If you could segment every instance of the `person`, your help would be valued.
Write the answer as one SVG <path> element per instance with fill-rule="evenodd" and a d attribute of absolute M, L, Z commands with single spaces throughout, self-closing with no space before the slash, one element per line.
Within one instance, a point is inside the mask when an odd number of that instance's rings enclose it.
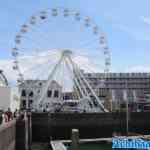
<path fill-rule="evenodd" d="M 21 109 L 19 115 L 19 119 L 22 120 L 24 119 L 24 113 L 23 109 Z"/>
<path fill-rule="evenodd" d="M 17 108 L 14 113 L 14 118 L 18 118 L 19 116 L 19 110 Z"/>
<path fill-rule="evenodd" d="M 6 114 L 8 118 L 8 122 L 12 120 L 13 120 L 13 115 L 10 108 L 8 108 L 8 110 L 4 113 Z"/>
<path fill-rule="evenodd" d="M 8 117 L 6 113 L 4 111 L 2 114 L 2 124 L 9 122 L 8 121 Z"/>

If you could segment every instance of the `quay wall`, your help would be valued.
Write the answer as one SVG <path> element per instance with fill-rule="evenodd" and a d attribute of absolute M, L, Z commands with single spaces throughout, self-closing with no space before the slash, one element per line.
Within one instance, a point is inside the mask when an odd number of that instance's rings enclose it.
<path fill-rule="evenodd" d="M 93 138 L 108 137 L 112 137 L 113 132 L 118 132 L 124 134 L 126 133 L 126 113 L 101 113 L 81 114 L 75 113 L 77 114 L 57 113 L 53 114 L 43 113 L 33 113 L 32 116 L 32 135 L 33 141 L 40 141 L 38 142 L 44 141 L 48 141 L 51 139 L 49 138 L 56 139 L 70 139 L 71 133 L 71 129 L 75 128 L 79 129 L 80 134 L 80 138 Z M 129 116 L 129 132 L 141 134 L 150 134 L 150 122 L 149 115 L 150 117 L 150 112 L 131 112 Z"/>
<path fill-rule="evenodd" d="M 16 135 L 15 137 L 16 133 L 15 135 L 16 131 L 16 121 L 13 121 L 3 124 L 0 125 L 0 150 L 15 150 L 15 149 Z"/>

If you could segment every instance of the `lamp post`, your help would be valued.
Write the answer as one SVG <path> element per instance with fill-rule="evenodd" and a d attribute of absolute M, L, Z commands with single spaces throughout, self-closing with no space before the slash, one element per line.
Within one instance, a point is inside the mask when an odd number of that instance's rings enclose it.
<path fill-rule="evenodd" d="M 126 133 L 128 137 L 129 127 L 129 112 L 128 103 L 129 105 L 128 98 L 128 92 L 127 94 L 128 88 L 128 82 L 127 79 L 125 84 L 126 94 Z"/>

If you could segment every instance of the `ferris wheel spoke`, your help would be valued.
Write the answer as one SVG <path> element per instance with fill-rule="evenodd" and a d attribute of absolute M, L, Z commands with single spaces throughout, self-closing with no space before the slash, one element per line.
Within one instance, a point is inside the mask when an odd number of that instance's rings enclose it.
<path fill-rule="evenodd" d="M 82 89 L 78 80 L 75 75 L 73 78 L 74 83 L 75 81 L 75 86 L 78 86 L 75 88 L 79 89 L 82 99 L 84 97 L 86 97 L 85 94 Z M 65 61 L 66 65 L 69 71 L 70 70 L 71 72 L 71 70 L 70 66 L 66 60 Z M 75 71 L 73 70 L 72 70 L 73 72 Z"/>
<path fill-rule="evenodd" d="M 76 62 L 82 69 L 82 65 L 83 67 L 87 67 L 86 66 L 90 68 L 91 65 L 91 68 L 97 68 L 97 66 L 102 69 L 104 69 L 105 65 L 99 64 L 101 63 L 95 64 L 94 61 L 89 60 L 89 57 L 88 60 L 89 61 L 85 61 L 86 62 L 82 61 L 82 58 L 83 56 L 83 60 L 84 60 L 85 57 L 86 59 L 88 58 L 83 55 L 82 57 L 82 54 L 79 58 L 78 58 L 77 57 L 73 58 L 73 61 Z"/>
<path fill-rule="evenodd" d="M 51 69 L 52 64 L 48 63 L 47 62 L 47 66 L 43 66 L 38 73 L 37 78 L 38 79 L 39 78 L 41 80 L 45 79 L 46 81 L 48 77 L 48 73 L 45 73 L 49 71 L 47 70 L 52 70 L 52 67 Z"/>
<path fill-rule="evenodd" d="M 95 30 L 99 27 L 94 26 L 94 30 Z M 45 35 L 45 34 L 41 36 L 39 37 L 44 37 Z M 45 38 L 47 40 L 50 38 L 47 38 L 49 37 Z M 88 21 L 86 20 L 90 20 L 86 18 L 85 20 Z M 44 33 L 46 33 L 45 30 Z"/>
<path fill-rule="evenodd" d="M 27 72 L 30 76 L 31 72 L 33 76 L 33 73 L 32 73 L 34 70 L 36 76 L 37 73 L 38 75 L 37 71 L 40 72 L 37 70 L 42 70 L 40 71 L 42 75 L 43 71 L 43 67 L 44 67 L 48 68 L 46 67 L 52 64 L 49 64 L 49 60 L 48 60 L 43 64 L 34 64 L 33 66 L 29 67 L 24 71 L 23 72 L 24 76 Z M 45 69 L 45 71 L 46 71 L 46 70 Z"/>
<path fill-rule="evenodd" d="M 100 38 L 96 38 L 85 42 L 81 42 L 81 44 L 79 44 L 79 47 L 84 47 L 85 48 L 91 46 L 96 43 L 99 39 Z"/>
<path fill-rule="evenodd" d="M 43 34 L 42 34 L 38 32 L 40 36 L 41 37 L 45 39 L 47 41 L 49 41 L 49 37 L 46 37 L 47 34 L 45 34 L 46 33 L 48 32 L 46 31 L 44 29 L 46 28 L 43 28 L 43 30 L 45 31 L 42 32 Z M 43 22 L 41 22 L 37 25 L 39 26 L 34 26 L 34 30 L 36 27 L 38 29 L 41 24 L 43 24 Z M 65 12 L 66 14 L 66 9 Z M 44 22 L 45 22 L 45 21 L 44 20 Z M 33 30 L 32 31 L 33 33 Z M 36 31 L 35 30 L 35 32 L 36 32 Z"/>
<path fill-rule="evenodd" d="M 81 93 L 83 95 L 82 91 L 80 94 L 79 91 L 80 90 L 82 89 L 77 86 L 78 85 L 77 81 L 74 76 L 73 74 L 73 70 L 70 68 L 68 63 L 66 59 L 65 58 L 64 63 L 69 71 L 71 72 L 69 75 L 73 82 L 74 83 L 73 88 L 73 92 L 76 98 L 81 99 L 82 98 Z M 79 90 L 78 91 L 78 89 L 79 89 Z"/>

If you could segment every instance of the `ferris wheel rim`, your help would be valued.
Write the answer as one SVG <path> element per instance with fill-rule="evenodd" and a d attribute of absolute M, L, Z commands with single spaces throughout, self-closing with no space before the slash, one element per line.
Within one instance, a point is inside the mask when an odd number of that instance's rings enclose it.
<path fill-rule="evenodd" d="M 18 46 L 18 44 L 19 46 L 21 41 L 22 35 L 26 34 L 28 26 L 29 25 L 34 26 L 35 22 L 36 24 L 36 18 L 38 17 L 42 19 L 40 20 L 45 20 L 47 17 L 47 12 L 48 10 L 51 11 L 51 15 L 52 17 L 56 17 L 58 15 L 58 11 L 62 11 L 63 12 L 63 16 L 66 17 L 73 15 L 74 18 L 75 16 L 75 20 L 80 21 L 80 19 L 84 20 L 85 26 L 88 27 L 92 27 L 93 33 L 93 34 L 98 35 L 99 39 L 99 44 L 102 49 L 103 49 L 104 53 L 105 61 L 104 63 L 105 67 L 104 72 L 107 73 L 109 72 L 109 68 L 111 64 L 110 52 L 108 47 L 107 44 L 106 36 L 105 34 L 99 26 L 95 23 L 91 17 L 87 16 L 82 17 L 81 13 L 70 9 L 61 7 L 56 7 L 58 8 L 48 8 L 42 11 L 38 12 L 34 15 L 30 16 L 27 20 L 21 27 L 20 31 L 18 33 L 15 38 L 15 45 L 13 49 L 12 50 L 12 55 L 14 59 L 14 64 L 13 69 L 17 71 L 18 73 L 19 78 L 20 82 L 24 81 L 24 76 L 20 69 L 20 67 L 18 57 L 20 52 Z"/>

